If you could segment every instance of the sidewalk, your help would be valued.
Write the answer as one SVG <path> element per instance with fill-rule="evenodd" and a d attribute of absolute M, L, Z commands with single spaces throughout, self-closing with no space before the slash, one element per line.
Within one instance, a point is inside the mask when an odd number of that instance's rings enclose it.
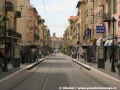
<path fill-rule="evenodd" d="M 28 70 L 36 65 L 44 60 L 45 57 L 41 57 L 43 58 L 39 58 L 38 61 L 36 61 L 32 63 L 28 62 L 24 63 L 25 64 L 20 63 L 20 67 L 16 68 L 13 68 L 12 63 L 13 62 L 10 62 L 7 64 L 8 70 L 7 72 L 2 72 L 0 75 L 0 82 L 3 78 L 4 79 L 10 76 L 11 75 L 12 75 L 18 72 L 18 73 L 25 70 Z"/>
<path fill-rule="evenodd" d="M 105 69 L 99 68 L 98 67 L 97 61 L 96 63 L 90 63 L 84 60 L 84 58 L 77 58 L 75 59 L 83 63 L 96 69 L 104 73 L 117 79 L 120 80 L 120 77 L 118 75 L 118 70 L 119 69 L 115 68 L 116 72 L 110 72 L 111 70 L 111 64 L 109 60 L 106 60 L 105 65 Z"/>
<path fill-rule="evenodd" d="M 12 67 L 12 63 L 8 63 L 7 67 L 8 65 L 8 71 L 6 72 L 2 72 L 0 75 L 0 80 L 10 75 L 23 68 L 33 63 L 26 63 L 24 64 L 20 63 L 20 67 L 16 68 L 14 68 Z"/>

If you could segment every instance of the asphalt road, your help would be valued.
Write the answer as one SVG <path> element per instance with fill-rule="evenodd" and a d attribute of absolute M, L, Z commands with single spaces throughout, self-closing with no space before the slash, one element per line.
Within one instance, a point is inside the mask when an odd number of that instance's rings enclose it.
<path fill-rule="evenodd" d="M 112 81 L 112 80 L 106 78 L 101 76 L 96 73 L 95 73 L 90 70 L 88 70 L 73 62 L 70 57 L 64 55 L 60 53 L 54 53 L 46 57 L 44 61 L 33 68 L 24 72 L 9 80 L 5 82 L 0 84 L 0 90 L 120 90 L 120 83 Z M 114 88 L 115 89 L 110 89 L 110 88 Z"/>

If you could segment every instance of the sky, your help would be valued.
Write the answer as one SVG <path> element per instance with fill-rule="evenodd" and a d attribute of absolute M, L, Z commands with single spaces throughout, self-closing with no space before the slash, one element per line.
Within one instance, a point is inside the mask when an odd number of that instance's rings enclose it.
<path fill-rule="evenodd" d="M 51 36 L 54 34 L 52 33 L 56 33 L 56 36 L 59 37 L 63 37 L 64 32 L 66 29 L 68 25 L 68 18 L 71 16 L 76 16 L 77 14 L 77 10 L 76 6 L 79 0 L 30 0 L 30 4 L 34 6 L 37 10 L 38 14 L 44 19 L 45 19 L 45 25 L 47 25 L 50 31 Z"/>

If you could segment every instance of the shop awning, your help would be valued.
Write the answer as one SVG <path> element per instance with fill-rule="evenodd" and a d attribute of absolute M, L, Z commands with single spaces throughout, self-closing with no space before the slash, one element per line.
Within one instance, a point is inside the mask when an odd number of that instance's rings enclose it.
<path fill-rule="evenodd" d="M 113 40 L 110 40 L 108 44 L 108 46 L 113 46 Z M 114 38 L 114 44 L 116 47 L 117 43 L 117 42 Z"/>
<path fill-rule="evenodd" d="M 108 44 L 110 40 L 107 40 L 104 44 L 104 46 L 108 46 Z"/>
<path fill-rule="evenodd" d="M 96 45 L 99 46 L 101 45 L 102 39 L 103 38 L 100 38 L 96 41 Z"/>
<path fill-rule="evenodd" d="M 116 47 L 119 49 L 120 49 L 120 44 Z"/>

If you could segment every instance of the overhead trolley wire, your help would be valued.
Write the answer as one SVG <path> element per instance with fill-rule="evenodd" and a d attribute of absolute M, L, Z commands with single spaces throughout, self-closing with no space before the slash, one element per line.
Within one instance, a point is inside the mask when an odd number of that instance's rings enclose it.
<path fill-rule="evenodd" d="M 47 27 L 48 26 L 48 22 L 47 15 L 46 11 L 45 4 L 44 0 L 43 1 L 43 3 L 45 15 L 47 23 Z"/>

